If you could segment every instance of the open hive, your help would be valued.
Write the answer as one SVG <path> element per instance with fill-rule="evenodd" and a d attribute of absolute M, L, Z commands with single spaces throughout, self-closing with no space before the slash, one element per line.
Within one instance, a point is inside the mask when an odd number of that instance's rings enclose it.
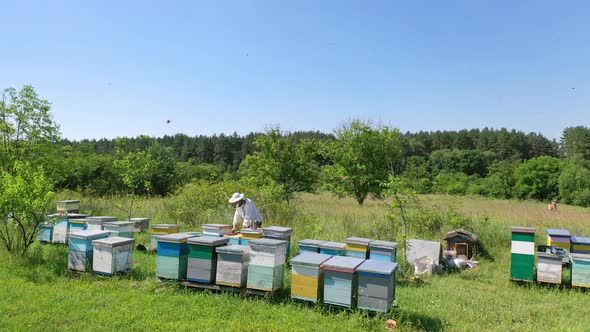
<path fill-rule="evenodd" d="M 138 217 L 136 218 L 130 218 L 129 221 L 134 223 L 133 231 L 137 233 L 142 232 L 149 229 L 149 226 L 150 218 L 146 218 Z"/>
<path fill-rule="evenodd" d="M 69 250 L 68 267 L 69 269 L 83 272 L 92 267 L 93 249 L 92 241 L 99 239 L 106 238 L 110 235 L 108 231 L 94 230 L 84 230 L 69 234 Z"/>
<path fill-rule="evenodd" d="M 571 235 L 569 231 L 564 229 L 547 229 L 547 245 L 549 246 L 560 247 L 570 252 Z"/>
<path fill-rule="evenodd" d="M 261 229 L 242 229 L 241 232 L 242 237 L 241 242 L 242 245 L 248 245 L 251 240 L 261 239 L 263 236 L 263 230 Z"/>
<path fill-rule="evenodd" d="M 369 242 L 369 258 L 372 260 L 377 260 L 393 262 L 397 262 L 396 255 L 397 249 L 399 244 L 395 242 L 376 240 Z"/>
<path fill-rule="evenodd" d="M 286 241 L 270 239 L 258 239 L 250 241 L 250 259 L 248 269 L 247 288 L 268 291 L 274 291 L 280 289 L 283 284 L 283 279 L 286 259 L 287 245 Z"/>
<path fill-rule="evenodd" d="M 590 254 L 590 238 L 586 237 L 571 237 L 571 253 Z"/>
<path fill-rule="evenodd" d="M 364 238 L 354 237 L 350 237 L 345 240 L 346 246 L 346 250 L 345 255 L 351 257 L 355 257 L 365 259 L 369 259 L 369 244 L 374 240 Z"/>
<path fill-rule="evenodd" d="M 188 233 L 176 233 L 159 236 L 157 240 L 157 265 L 156 276 L 159 278 L 181 280 L 186 279 L 187 273 L 187 269 L 189 248 L 187 240 L 197 235 L 190 232 Z"/>
<path fill-rule="evenodd" d="M 113 222 L 117 221 L 117 217 L 111 216 L 93 216 L 86 218 L 87 220 L 87 225 L 88 225 L 87 229 L 92 230 L 104 230 L 104 223 L 109 222 Z"/>
<path fill-rule="evenodd" d="M 215 284 L 236 287 L 245 287 L 248 271 L 250 247 L 243 245 L 229 245 L 227 246 L 216 247 L 216 251 L 218 255 Z"/>
<path fill-rule="evenodd" d="M 579 287 L 590 288 L 590 255 L 586 254 L 574 253 L 570 254 L 571 268 L 571 285 L 575 287 Z"/>
<path fill-rule="evenodd" d="M 562 258 L 554 253 L 546 252 L 537 252 L 537 282 L 557 284 L 561 284 L 562 278 Z"/>
<path fill-rule="evenodd" d="M 320 266 L 333 256 L 329 255 L 306 251 L 304 251 L 291 260 L 292 273 L 291 278 L 291 297 L 293 298 L 317 303 L 321 301 L 323 293 L 323 270 Z"/>
<path fill-rule="evenodd" d="M 398 267 L 398 263 L 378 260 L 366 260 L 356 269 L 358 276 L 358 308 L 379 312 L 389 312 L 395 298 L 395 284 L 396 280 L 395 276 Z"/>
<path fill-rule="evenodd" d="M 299 254 L 300 253 L 307 251 L 317 253 L 321 252 L 320 251 L 320 244 L 321 244 L 327 241 L 322 240 L 310 239 L 306 239 L 298 241 Z"/>
<path fill-rule="evenodd" d="M 202 227 L 202 231 L 204 235 L 222 237 L 225 235 L 231 235 L 232 233 L 232 227 L 231 225 L 223 224 L 203 224 Z"/>
<path fill-rule="evenodd" d="M 323 303 L 350 308 L 354 308 L 356 304 L 357 290 L 358 284 L 356 271 L 357 267 L 366 260 L 354 257 L 338 256 L 334 256 L 326 261 L 321 266 L 324 270 L 324 280 Z"/>
<path fill-rule="evenodd" d="M 528 227 L 511 227 L 512 234 L 511 239 L 511 280 L 528 281 L 534 281 L 535 265 L 535 229 Z"/>
<path fill-rule="evenodd" d="M 238 234 L 224 235 L 223 236 L 223 237 L 228 239 L 230 245 L 238 245 L 242 244 L 241 241 L 242 236 L 239 232 Z"/>
<path fill-rule="evenodd" d="M 93 249 L 93 272 L 99 274 L 111 276 L 118 273 L 132 270 L 133 264 L 133 246 L 134 240 L 126 237 L 109 237 L 92 241 Z"/>
<path fill-rule="evenodd" d="M 331 242 L 327 241 L 329 242 L 323 242 L 319 245 L 320 251 L 320 253 L 336 256 L 344 256 L 346 252 L 346 245 L 345 243 L 335 242 Z"/>
<path fill-rule="evenodd" d="M 151 225 L 151 236 L 150 249 L 155 250 L 157 250 L 157 240 L 159 236 L 177 233 L 179 233 L 181 226 L 176 224 L 155 224 Z"/>
<path fill-rule="evenodd" d="M 134 238 L 134 223 L 129 221 L 117 221 L 115 222 L 106 222 L 103 224 L 104 230 L 111 231 L 111 236 L 116 237 Z"/>
<path fill-rule="evenodd" d="M 230 239 L 207 236 L 202 236 L 187 239 L 189 250 L 187 268 L 187 281 L 211 284 L 216 282 L 215 281 L 217 262 L 217 255 L 216 248 L 227 245 Z"/>
<path fill-rule="evenodd" d="M 290 255 L 291 249 L 291 241 L 292 233 L 293 229 L 288 227 L 278 226 L 271 226 L 263 229 L 263 238 L 267 238 L 272 239 L 286 241 L 287 243 L 287 251 L 286 255 L 287 259 Z"/>

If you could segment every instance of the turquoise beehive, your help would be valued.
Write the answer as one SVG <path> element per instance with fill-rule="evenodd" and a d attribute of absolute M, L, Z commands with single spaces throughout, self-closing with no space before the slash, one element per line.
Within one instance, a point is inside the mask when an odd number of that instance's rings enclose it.
<path fill-rule="evenodd" d="M 157 267 L 156 276 L 159 278 L 181 280 L 186 279 L 189 248 L 187 240 L 197 235 L 194 233 L 172 233 L 174 234 L 162 235 L 157 238 Z"/>
<path fill-rule="evenodd" d="M 99 239 L 106 238 L 110 235 L 108 231 L 92 230 L 84 230 L 75 232 L 69 234 L 69 252 L 68 267 L 69 269 L 83 272 L 92 267 L 93 249 L 92 241 Z"/>
<path fill-rule="evenodd" d="M 264 239 L 250 240 L 250 260 L 248 268 L 247 288 L 268 291 L 275 291 L 282 287 L 288 243 L 285 240 Z"/>
<path fill-rule="evenodd" d="M 369 243 L 369 258 L 372 260 L 379 260 L 393 262 L 397 262 L 396 255 L 398 244 L 397 242 L 374 240 Z"/>
<path fill-rule="evenodd" d="M 319 245 L 320 251 L 320 253 L 327 254 L 335 256 L 344 256 L 346 252 L 346 245 L 345 243 L 335 242 L 323 242 Z"/>
<path fill-rule="evenodd" d="M 327 241 L 312 239 L 306 239 L 298 241 L 299 254 L 300 253 L 307 251 L 317 253 L 321 252 L 320 251 L 320 244 L 321 244 Z"/>
<path fill-rule="evenodd" d="M 134 238 L 134 227 L 135 223 L 128 221 L 117 221 L 115 222 L 104 222 L 103 225 L 104 230 L 107 230 L 111 232 L 111 236 L 116 237 Z"/>

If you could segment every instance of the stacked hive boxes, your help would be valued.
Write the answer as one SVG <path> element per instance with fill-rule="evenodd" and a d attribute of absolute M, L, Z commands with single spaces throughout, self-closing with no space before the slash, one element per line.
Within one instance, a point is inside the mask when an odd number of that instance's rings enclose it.
<path fill-rule="evenodd" d="M 117 218 L 112 216 L 93 216 L 86 218 L 87 220 L 87 225 L 88 225 L 87 229 L 92 230 L 102 230 L 104 229 L 103 224 L 106 222 L 113 222 L 117 221 Z"/>
<path fill-rule="evenodd" d="M 297 299 L 315 302 L 317 303 L 321 301 L 321 297 L 323 293 L 323 270 L 320 266 L 333 256 L 329 255 L 305 251 L 300 254 L 291 260 L 292 271 L 291 282 L 291 297 Z"/>
<path fill-rule="evenodd" d="M 345 255 L 347 256 L 360 258 L 365 259 L 369 259 L 369 243 L 374 240 L 363 238 L 354 237 L 350 237 L 345 240 L 346 246 L 346 250 Z"/>
<path fill-rule="evenodd" d="M 69 219 L 69 232 L 75 232 L 77 231 L 86 230 L 88 226 L 87 225 L 87 220 L 85 219 Z"/>
<path fill-rule="evenodd" d="M 306 239 L 298 241 L 298 246 L 300 254 L 301 253 L 307 251 L 317 253 L 321 252 L 320 251 L 320 245 L 326 241 L 321 240 L 309 239 Z"/>
<path fill-rule="evenodd" d="M 241 232 L 242 237 L 241 242 L 241 244 L 246 245 L 248 245 L 251 240 L 261 239 L 263 237 L 263 233 L 262 229 L 242 229 Z"/>
<path fill-rule="evenodd" d="M 48 242 L 52 242 L 53 236 L 53 226 L 51 223 L 48 222 L 44 223 L 40 226 L 38 237 L 37 237 L 39 241 Z"/>
<path fill-rule="evenodd" d="M 68 235 L 70 231 L 70 219 L 82 219 L 88 216 L 84 214 L 71 213 L 67 214 L 61 214 L 57 213 L 47 216 L 53 218 L 57 218 L 57 222 L 54 224 L 53 233 L 53 239 L 52 239 L 54 243 L 58 243 L 67 244 L 68 242 Z"/>
<path fill-rule="evenodd" d="M 134 232 L 133 230 L 134 226 L 134 222 L 124 221 L 118 221 L 116 222 L 106 222 L 103 224 L 104 230 L 111 231 L 111 236 L 116 237 L 134 238 Z"/>
<path fill-rule="evenodd" d="M 79 271 L 86 271 L 87 267 L 91 267 L 92 265 L 93 248 L 92 241 L 99 239 L 106 238 L 110 235 L 108 231 L 94 230 L 84 230 L 69 234 L 69 254 L 68 265 L 69 269 Z"/>
<path fill-rule="evenodd" d="M 284 270 L 286 258 L 287 245 L 287 241 L 269 239 L 250 240 L 250 260 L 248 268 L 247 288 L 268 291 L 273 291 L 281 288 L 283 283 Z"/>
<path fill-rule="evenodd" d="M 290 255 L 291 249 L 291 244 L 292 228 L 287 227 L 275 226 L 271 226 L 263 229 L 263 237 L 266 238 L 285 241 L 287 242 L 287 254 L 286 252 L 287 259 Z"/>
<path fill-rule="evenodd" d="M 157 240 L 159 236 L 177 233 L 180 231 L 180 225 L 172 224 L 155 224 L 151 225 L 151 234 L 152 234 L 151 238 L 150 249 L 155 250 L 157 250 Z"/>
<path fill-rule="evenodd" d="M 535 229 L 528 227 L 512 227 L 511 256 L 511 280 L 534 281 L 535 261 Z"/>
<path fill-rule="evenodd" d="M 561 284 L 562 278 L 562 258 L 558 256 L 554 253 L 542 252 L 537 252 L 538 261 L 537 262 L 537 282 L 550 283 L 557 284 Z"/>
<path fill-rule="evenodd" d="M 156 275 L 160 278 L 182 280 L 186 279 L 189 248 L 187 241 L 190 237 L 195 237 L 195 233 L 173 233 L 175 234 L 161 235 L 157 240 L 157 270 Z"/>
<path fill-rule="evenodd" d="M 216 247 L 225 246 L 230 240 L 226 238 L 222 238 L 206 236 L 201 237 L 194 237 L 187 240 L 189 248 L 187 271 L 187 280 L 190 281 L 210 284 L 215 283 L 216 270 L 217 264 L 217 258 Z"/>
<path fill-rule="evenodd" d="M 361 258 L 341 256 L 334 256 L 321 265 L 324 270 L 324 293 L 323 299 L 324 303 L 350 308 L 354 308 L 357 292 L 357 281 L 356 268 L 365 261 Z"/>
<path fill-rule="evenodd" d="M 130 218 L 129 221 L 134 223 L 133 231 L 137 233 L 142 232 L 145 230 L 149 229 L 149 226 L 150 218 Z"/>
<path fill-rule="evenodd" d="M 336 256 L 344 256 L 346 252 L 346 245 L 345 243 L 335 242 L 323 242 L 319 245 L 320 251 L 320 253 Z"/>
<path fill-rule="evenodd" d="M 590 255 L 577 253 L 573 253 L 570 255 L 571 265 L 571 283 L 573 287 L 579 287 L 590 288 Z"/>
<path fill-rule="evenodd" d="M 571 237 L 571 252 L 574 253 L 586 254 L 590 254 L 590 238 L 586 237 Z"/>
<path fill-rule="evenodd" d="M 370 252 L 369 258 L 373 260 L 379 260 L 393 262 L 397 261 L 396 257 L 396 253 L 398 245 L 398 243 L 394 242 L 376 240 L 370 242 L 369 247 L 369 254 Z"/>
<path fill-rule="evenodd" d="M 568 251 L 569 254 L 570 248 L 570 243 L 571 235 L 569 231 L 564 229 L 547 229 L 547 245 L 549 246 L 560 247 Z"/>
<path fill-rule="evenodd" d="M 133 255 L 133 246 L 134 240 L 126 237 L 109 237 L 107 238 L 92 241 L 93 249 L 93 271 L 96 273 L 111 276 L 119 272 L 129 271 L 132 269 Z"/>
<path fill-rule="evenodd" d="M 245 287 L 248 271 L 249 257 L 250 247 L 242 245 L 229 245 L 225 246 L 217 247 L 216 250 L 218 257 L 216 275 L 216 284 L 237 287 Z"/>
<path fill-rule="evenodd" d="M 204 224 L 202 227 L 204 236 L 205 235 L 207 235 L 221 237 L 225 235 L 229 235 L 232 234 L 232 227 L 231 225 L 223 224 Z"/>
<path fill-rule="evenodd" d="M 395 297 L 395 276 L 397 269 L 397 263 L 378 260 L 366 260 L 356 269 L 358 274 L 358 308 L 379 312 L 388 312 L 390 309 Z"/>

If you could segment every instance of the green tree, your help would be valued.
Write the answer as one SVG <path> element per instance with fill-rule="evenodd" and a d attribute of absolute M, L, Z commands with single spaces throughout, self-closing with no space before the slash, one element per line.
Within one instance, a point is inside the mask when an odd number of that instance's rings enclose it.
<path fill-rule="evenodd" d="M 327 189 L 340 197 L 351 195 L 355 198 L 359 205 L 362 205 L 369 193 L 380 198 L 383 188 L 381 184 L 387 181 L 388 177 L 394 173 L 395 166 L 401 157 L 401 140 L 399 130 L 358 120 L 354 120 L 335 131 L 336 141 L 327 143 L 325 152 L 333 164 L 325 166 L 323 170 Z"/>
<path fill-rule="evenodd" d="M 487 196 L 495 198 L 503 198 L 507 199 L 512 197 L 513 187 L 515 184 L 515 175 L 514 177 L 515 168 L 512 164 L 506 161 L 497 161 L 490 166 L 488 176 L 483 181 L 483 191 Z"/>
<path fill-rule="evenodd" d="M 547 156 L 544 156 L 532 159 L 525 162 L 518 167 L 515 172 L 515 178 L 516 180 L 514 190 L 516 197 L 523 199 L 528 199 L 530 198 L 543 200 L 557 197 L 559 193 L 558 180 L 560 173 L 560 160 L 556 158 Z"/>
<path fill-rule="evenodd" d="M 571 162 L 565 162 L 559 178 L 559 191 L 561 198 L 564 203 L 578 205 L 586 207 L 590 207 L 590 170 L 579 163 Z"/>
<path fill-rule="evenodd" d="M 45 215 L 52 197 L 52 181 L 46 177 L 42 168 L 34 168 L 29 164 L 17 162 L 13 167 L 14 174 L 6 171 L 1 171 L 0 178 L 0 215 L 3 219 L 0 223 L 0 243 L 9 253 L 24 254 L 35 240 L 39 231 L 39 227 L 46 219 Z"/>
<path fill-rule="evenodd" d="M 468 189 L 469 185 L 469 177 L 465 174 L 461 172 L 456 172 L 452 173 L 446 172 L 442 172 L 436 176 L 433 182 L 433 191 L 439 193 L 446 193 L 452 195 L 465 195 Z"/>
<path fill-rule="evenodd" d="M 575 127 L 569 127 L 565 129 L 561 138 L 561 143 L 562 153 L 567 159 L 577 157 L 582 158 L 586 160 L 590 160 L 590 128 L 582 126 Z"/>

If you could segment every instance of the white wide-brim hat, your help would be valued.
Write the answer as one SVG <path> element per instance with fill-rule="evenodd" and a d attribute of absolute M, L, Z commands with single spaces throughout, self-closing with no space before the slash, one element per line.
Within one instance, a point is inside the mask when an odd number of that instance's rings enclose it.
<path fill-rule="evenodd" d="M 241 193 L 237 192 L 232 195 L 233 196 L 229 199 L 229 203 L 233 203 L 231 204 L 238 202 L 243 199 L 244 199 L 245 195 Z"/>

